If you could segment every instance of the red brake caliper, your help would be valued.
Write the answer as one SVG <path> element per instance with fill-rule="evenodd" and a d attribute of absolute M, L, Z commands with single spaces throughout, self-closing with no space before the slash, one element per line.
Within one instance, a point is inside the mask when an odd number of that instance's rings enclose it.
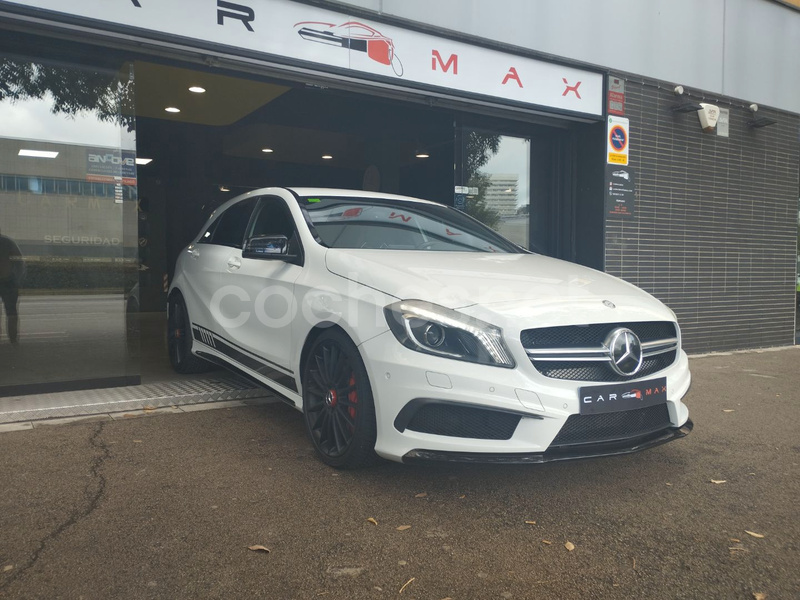
<path fill-rule="evenodd" d="M 356 415 L 356 406 L 352 406 L 358 402 L 357 389 L 353 389 L 348 393 L 348 398 L 351 405 L 347 408 L 352 419 L 355 419 Z M 356 384 L 355 376 L 353 372 L 349 380 L 349 387 L 355 388 Z"/>

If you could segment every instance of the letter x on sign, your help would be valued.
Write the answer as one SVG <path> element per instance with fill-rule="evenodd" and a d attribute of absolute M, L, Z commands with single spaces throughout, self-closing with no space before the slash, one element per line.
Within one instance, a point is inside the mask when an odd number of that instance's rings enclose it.
<path fill-rule="evenodd" d="M 562 94 L 562 97 L 566 96 L 570 92 L 574 92 L 576 97 L 579 99 L 581 99 L 580 93 L 579 93 L 578 89 L 582 82 L 581 81 L 577 82 L 574 86 L 570 86 L 566 78 L 562 78 L 563 83 L 565 84 L 566 88 Z"/>

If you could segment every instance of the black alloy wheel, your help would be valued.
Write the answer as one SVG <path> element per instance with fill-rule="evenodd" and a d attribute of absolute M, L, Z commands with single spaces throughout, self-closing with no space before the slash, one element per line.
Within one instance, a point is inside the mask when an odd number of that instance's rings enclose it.
<path fill-rule="evenodd" d="M 174 293 L 170 298 L 168 306 L 168 325 L 167 338 L 169 359 L 174 370 L 178 373 L 184 374 L 201 373 L 210 369 L 211 364 L 192 354 L 192 343 L 191 322 L 182 296 L 178 293 Z"/>
<path fill-rule="evenodd" d="M 356 468 L 374 464 L 379 459 L 374 451 L 376 436 L 376 427 L 374 405 L 367 373 L 358 350 L 349 337 L 339 330 L 332 329 L 325 332 L 314 341 L 304 367 L 302 380 L 303 390 L 304 418 L 307 432 L 320 458 L 328 465 L 339 468 Z"/>

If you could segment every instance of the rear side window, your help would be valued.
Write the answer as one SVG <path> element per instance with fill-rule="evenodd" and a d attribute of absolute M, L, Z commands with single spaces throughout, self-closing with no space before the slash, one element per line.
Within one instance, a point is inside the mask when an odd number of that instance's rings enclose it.
<path fill-rule="evenodd" d="M 228 246 L 241 249 L 246 229 L 257 200 L 256 198 L 248 198 L 228 208 L 212 225 L 207 232 L 210 236 L 204 235 L 201 241 L 218 245 Z"/>
<path fill-rule="evenodd" d="M 212 238 L 215 230 L 220 221 L 220 217 L 217 217 L 208 228 L 199 240 L 199 243 L 211 243 Z"/>

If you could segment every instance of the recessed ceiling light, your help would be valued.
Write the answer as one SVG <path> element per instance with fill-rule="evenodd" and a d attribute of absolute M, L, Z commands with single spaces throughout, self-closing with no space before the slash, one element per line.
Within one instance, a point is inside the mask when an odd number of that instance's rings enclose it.
<path fill-rule="evenodd" d="M 269 148 L 263 148 L 260 150 L 264 153 L 273 153 L 274 151 L 273 149 Z"/>
<path fill-rule="evenodd" d="M 167 107 L 164 109 L 166 112 L 173 113 L 177 113 L 181 112 L 179 108 L 173 107 Z"/>
<path fill-rule="evenodd" d="M 423 159 L 429 158 L 431 156 L 427 153 L 423 152 L 419 152 L 416 154 L 416 158 Z"/>
<path fill-rule="evenodd" d="M 219 187 L 219 191 L 222 192 L 229 192 L 230 190 L 229 188 L 224 185 L 220 185 Z"/>
<path fill-rule="evenodd" d="M 134 162 L 138 165 L 142 165 L 143 166 L 149 164 L 154 159 L 148 158 L 143 158 L 137 157 Z"/>
<path fill-rule="evenodd" d="M 192 86 L 188 88 L 190 92 L 201 94 L 206 92 L 206 89 L 202 87 L 198 86 Z"/>
<path fill-rule="evenodd" d="M 60 152 L 54 151 L 30 150 L 31 149 L 19 149 L 18 156 L 34 157 L 41 158 L 56 158 Z"/>
<path fill-rule="evenodd" d="M 333 159 L 333 156 L 331 155 L 325 154 L 327 155 L 322 155 L 321 159 L 322 158 L 324 160 L 329 160 Z"/>

